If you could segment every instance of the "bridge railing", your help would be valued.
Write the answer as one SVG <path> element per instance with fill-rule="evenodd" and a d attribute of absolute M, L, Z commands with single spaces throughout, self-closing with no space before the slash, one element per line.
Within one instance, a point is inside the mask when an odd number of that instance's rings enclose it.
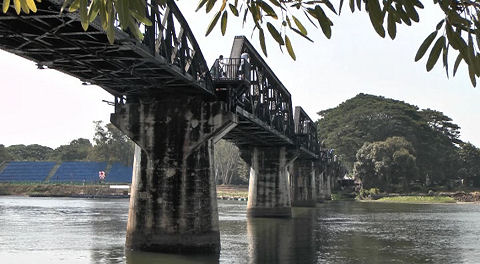
<path fill-rule="evenodd" d="M 320 150 L 320 147 L 318 143 L 317 130 L 315 124 L 303 109 L 302 107 L 298 106 L 295 109 L 294 124 L 295 122 L 295 133 L 298 145 L 302 147 L 315 154 L 319 154 Z"/>
<path fill-rule="evenodd" d="M 242 61 L 244 59 L 238 58 L 225 58 L 221 59 L 216 59 L 213 65 L 210 69 L 210 73 L 213 80 L 218 81 L 227 81 L 246 80 L 245 75 L 242 75 Z M 247 64 L 248 62 L 243 61 Z"/>
<path fill-rule="evenodd" d="M 144 35 L 143 43 L 147 46 L 152 55 L 164 57 L 168 63 L 177 67 L 183 73 L 187 73 L 195 79 L 204 89 L 213 94 L 214 90 L 212 81 L 208 67 L 198 44 L 195 39 L 193 34 L 181 12 L 172 0 L 168 0 L 164 9 L 153 0 L 147 0 L 146 8 L 148 17 L 152 23 L 151 27 L 142 27 L 141 30 Z"/>

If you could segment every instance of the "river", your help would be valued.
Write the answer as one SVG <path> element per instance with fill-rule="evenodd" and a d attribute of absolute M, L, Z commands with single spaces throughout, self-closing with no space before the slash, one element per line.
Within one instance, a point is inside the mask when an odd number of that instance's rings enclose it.
<path fill-rule="evenodd" d="M 161 263 L 312 263 L 480 263 L 480 204 L 401 204 L 342 202 L 330 202 L 318 204 L 316 208 L 295 208 L 293 219 L 246 219 L 246 202 L 218 201 L 222 250 L 219 258 L 202 256 L 187 256 L 146 253 L 125 253 L 124 244 L 128 207 L 128 199 L 94 199 L 38 198 L 0 196 L 0 263 L 9 264 L 106 263 L 150 264 Z"/>

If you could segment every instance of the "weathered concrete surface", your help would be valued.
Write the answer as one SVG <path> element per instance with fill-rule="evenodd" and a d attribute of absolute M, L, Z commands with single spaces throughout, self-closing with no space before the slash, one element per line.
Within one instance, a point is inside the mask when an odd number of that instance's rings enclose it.
<path fill-rule="evenodd" d="M 316 169 L 313 161 L 310 160 L 300 159 L 295 160 L 291 169 L 290 177 L 292 205 L 294 207 L 315 207 L 317 199 L 316 180 L 315 178 L 316 174 Z"/>
<path fill-rule="evenodd" d="M 328 173 L 328 167 L 326 163 L 326 161 L 322 161 L 320 160 L 315 162 L 315 165 L 316 169 L 315 173 L 317 196 L 317 201 L 320 202 L 331 199 L 331 187 L 330 183 L 331 179 L 330 175 Z"/>
<path fill-rule="evenodd" d="M 228 119 L 223 105 L 205 102 L 200 98 L 175 95 L 161 98 L 131 100 L 124 104 L 117 105 L 116 112 L 111 118 L 111 122 L 124 132 L 137 143 L 132 183 L 126 242 L 126 249 L 148 251 L 184 253 L 218 253 L 220 249 L 216 195 L 212 162 L 213 150 L 213 143 L 210 139 L 231 125 L 232 120 Z"/>
<path fill-rule="evenodd" d="M 286 147 L 252 147 L 250 153 L 250 159 L 246 161 L 250 166 L 249 192 L 247 208 L 247 216 L 256 217 L 291 217 L 291 207 L 289 187 L 286 164 L 287 166 Z"/>

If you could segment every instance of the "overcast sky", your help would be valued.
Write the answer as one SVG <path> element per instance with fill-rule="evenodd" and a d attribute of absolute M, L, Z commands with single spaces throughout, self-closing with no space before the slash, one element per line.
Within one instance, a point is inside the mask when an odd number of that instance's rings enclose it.
<path fill-rule="evenodd" d="M 298 36 L 290 36 L 298 59 L 294 63 L 287 54 L 282 54 L 272 38 L 267 37 L 268 55 L 266 61 L 290 92 L 294 105 L 301 105 L 314 121 L 318 118 L 317 111 L 334 107 L 359 93 L 373 94 L 404 101 L 424 109 L 429 108 L 441 111 L 461 127 L 461 139 L 480 146 L 480 94 L 479 89 L 471 86 L 465 65 L 461 66 L 455 78 L 448 79 L 440 63 L 428 74 L 425 69 L 426 57 L 416 64 L 413 59 L 419 46 L 442 17 L 435 7 L 427 6 L 425 11 L 420 12 L 421 23 L 412 27 L 401 26 L 397 31 L 397 37 L 394 41 L 380 38 L 373 29 L 365 12 L 351 14 L 347 5 L 342 15 L 333 19 L 334 24 L 332 38 L 328 41 L 319 30 L 309 27 L 309 36 L 316 41 L 312 44 Z M 80 137 L 93 139 L 93 120 L 108 121 L 113 108 L 101 100 L 113 100 L 112 96 L 97 86 L 85 86 L 77 79 L 52 70 L 38 70 L 34 63 L 0 50 L 1 95 L 0 100 L 0 144 L 7 145 L 36 143 L 54 148 Z M 251 27 L 242 28 L 239 23 L 229 23 L 226 36 L 222 37 L 217 27 L 207 38 L 203 37 L 212 15 L 205 16 L 203 10 L 195 14 L 191 1 L 182 0 L 178 2 L 196 37 L 209 66 L 220 53 L 228 58 L 234 35 L 251 35 Z M 260 50 L 256 32 L 251 42 Z"/>

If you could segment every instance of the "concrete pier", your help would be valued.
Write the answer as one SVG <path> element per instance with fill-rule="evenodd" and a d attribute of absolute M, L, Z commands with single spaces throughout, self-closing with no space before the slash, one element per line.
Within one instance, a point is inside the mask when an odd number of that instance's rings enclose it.
<path fill-rule="evenodd" d="M 211 138 L 228 128 L 231 123 L 226 117 L 222 105 L 205 103 L 200 98 L 175 95 L 176 96 L 151 99 L 135 99 L 116 105 L 116 113 L 112 115 L 111 121 L 138 144 L 135 151 L 134 174 L 132 182 L 126 242 L 126 248 L 132 250 L 181 253 L 218 253 L 220 249 L 216 192 L 212 168 L 213 144 Z"/>
<path fill-rule="evenodd" d="M 329 174 L 328 173 L 328 164 L 324 161 L 316 161 L 315 164 L 316 170 L 315 174 L 317 195 L 317 201 L 320 202 L 331 199 L 331 195 L 330 184 L 331 178 Z"/>
<path fill-rule="evenodd" d="M 254 217 L 291 217 L 291 207 L 289 186 L 286 167 L 287 163 L 286 151 L 286 147 L 251 147 L 248 163 L 250 167 L 249 192 L 247 208 L 247 216 Z"/>
<path fill-rule="evenodd" d="M 310 160 L 300 159 L 295 160 L 291 169 L 290 177 L 292 205 L 294 207 L 315 207 L 317 199 L 317 193 L 315 176 L 316 172 L 316 169 L 313 161 Z"/>

